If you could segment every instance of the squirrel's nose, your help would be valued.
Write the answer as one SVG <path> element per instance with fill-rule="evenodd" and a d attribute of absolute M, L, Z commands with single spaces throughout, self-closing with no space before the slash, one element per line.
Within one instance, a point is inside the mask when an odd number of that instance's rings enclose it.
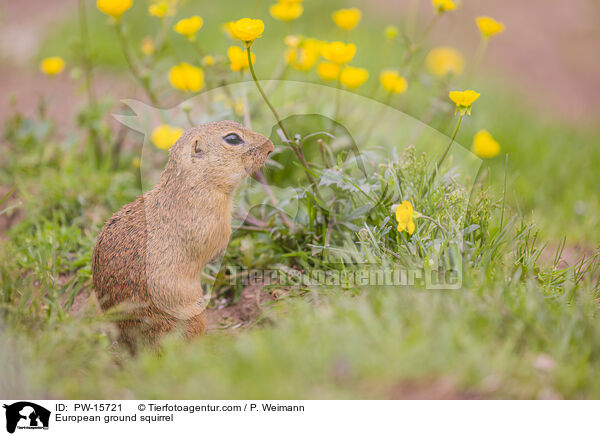
<path fill-rule="evenodd" d="M 274 146 L 271 140 L 267 140 L 265 144 L 265 146 L 267 150 L 267 154 L 269 154 L 274 151 Z"/>

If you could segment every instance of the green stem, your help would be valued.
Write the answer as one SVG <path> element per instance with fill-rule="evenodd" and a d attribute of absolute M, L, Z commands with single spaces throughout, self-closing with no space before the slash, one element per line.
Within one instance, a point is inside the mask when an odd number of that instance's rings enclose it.
<path fill-rule="evenodd" d="M 439 18 L 439 14 L 436 14 L 432 19 L 426 28 L 418 41 L 412 42 L 409 38 L 407 48 L 402 64 L 403 68 L 402 72 L 405 77 L 409 78 L 409 80 L 413 78 L 413 74 L 409 74 L 410 64 L 415 56 L 420 50 L 427 38 L 432 29 L 433 29 Z"/>
<path fill-rule="evenodd" d="M 197 53 L 200 57 L 201 58 L 205 56 L 205 53 L 196 37 L 194 37 L 194 39 L 189 41 L 192 43 L 192 44 Z"/>
<path fill-rule="evenodd" d="M 182 111 L 184 111 L 186 118 L 190 126 L 190 127 L 194 127 L 196 125 L 193 120 L 191 116 L 191 110 L 189 109 L 185 109 Z"/>
<path fill-rule="evenodd" d="M 474 75 L 478 70 L 484 56 L 487 47 L 488 39 L 483 36 L 478 46 L 469 74 L 469 78 L 472 79 Z"/>
<path fill-rule="evenodd" d="M 154 105 L 158 105 L 158 100 L 150 87 L 149 80 L 148 78 L 144 76 L 137 65 L 134 61 L 125 37 L 124 35 L 122 26 L 120 21 L 116 21 L 115 26 L 116 32 L 121 45 L 122 51 L 130 71 L 143 88 L 151 101 Z"/>
<path fill-rule="evenodd" d="M 508 154 L 506 154 L 505 158 L 504 179 L 504 186 L 502 200 L 501 218 L 500 227 L 500 231 L 503 227 L 504 218 L 505 206 L 506 193 L 507 185 L 507 174 L 508 158 Z"/>
<path fill-rule="evenodd" d="M 267 104 L 273 114 L 287 141 L 291 144 L 291 140 L 283 124 L 279 115 L 274 107 L 266 95 L 256 76 L 254 68 L 252 63 L 251 52 L 251 45 L 247 45 L 247 51 L 249 67 L 252 77 L 259 92 L 264 100 Z"/>
<path fill-rule="evenodd" d="M 406 25 L 406 32 L 409 38 L 414 37 L 414 33 L 416 28 L 416 26 L 418 19 L 419 6 L 420 0 L 413 0 L 411 4 Z"/>
<path fill-rule="evenodd" d="M 448 144 L 445 149 L 437 163 L 433 173 L 429 181 L 428 185 L 430 186 L 434 180 L 451 147 L 456 137 L 460 127 L 464 115 L 465 114 L 461 113 L 449 143 Z"/>
<path fill-rule="evenodd" d="M 89 45 L 89 33 L 88 31 L 85 4 L 85 0 L 79 0 L 78 5 L 81 48 L 81 57 L 84 75 L 84 85 L 88 101 L 88 105 L 95 117 L 96 111 L 97 103 L 93 85 L 93 67 L 90 54 Z M 100 140 L 100 136 L 95 126 L 95 120 L 88 120 L 88 126 L 89 134 L 93 144 L 97 163 L 99 166 L 102 156 L 102 145 Z"/>
<path fill-rule="evenodd" d="M 336 80 L 336 84 L 337 88 L 335 98 L 334 119 L 337 123 L 339 114 L 341 103 L 342 83 L 341 82 L 341 74 L 343 66 L 341 65 L 340 64 L 340 69 Z"/>
<path fill-rule="evenodd" d="M 414 217 L 417 218 L 421 218 L 429 221 L 436 225 L 441 231 L 444 237 L 444 239 L 448 240 L 448 236 L 446 231 L 439 221 L 425 215 L 420 214 L 418 217 Z"/>
<path fill-rule="evenodd" d="M 432 19 L 429 24 L 426 28 L 421 36 L 420 42 L 419 45 L 423 43 L 423 42 L 427 37 L 435 25 L 439 17 L 439 14 L 436 14 Z"/>
<path fill-rule="evenodd" d="M 393 92 L 387 92 L 385 97 L 382 102 L 383 106 L 377 115 L 373 118 L 373 122 L 371 123 L 370 127 L 366 129 L 365 134 L 360 140 L 359 144 L 365 144 L 370 138 L 372 133 L 380 122 L 381 122 L 384 117 L 385 113 L 391 102 L 393 96 Z"/>
<path fill-rule="evenodd" d="M 273 114 L 287 141 L 294 151 L 302 164 L 309 179 L 313 184 L 315 181 L 309 170 L 309 166 L 303 154 L 301 146 L 292 140 L 290 136 L 287 132 L 278 113 L 266 95 L 256 76 L 251 57 L 251 44 L 246 44 L 249 67 L 252 77 L 259 92 Z"/>

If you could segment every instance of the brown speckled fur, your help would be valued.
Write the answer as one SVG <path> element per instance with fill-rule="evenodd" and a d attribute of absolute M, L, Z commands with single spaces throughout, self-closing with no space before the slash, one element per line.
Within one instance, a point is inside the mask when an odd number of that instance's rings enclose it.
<path fill-rule="evenodd" d="M 232 121 L 220 121 L 188 129 L 169 151 L 169 159 L 157 185 L 150 191 L 115 213 L 107 222 L 98 237 L 93 256 L 93 283 L 99 301 L 103 310 L 115 308 L 124 315 L 118 322 L 121 332 L 121 339 L 133 349 L 138 342 L 154 343 L 160 335 L 179 328 L 187 338 L 205 334 L 206 324 L 201 284 L 201 272 L 206 264 L 223 253 L 231 236 L 230 222 L 233 196 L 242 180 L 262 166 L 274 146 L 268 139 Z M 236 133 L 245 141 L 243 145 L 229 145 L 222 138 L 230 133 Z"/>

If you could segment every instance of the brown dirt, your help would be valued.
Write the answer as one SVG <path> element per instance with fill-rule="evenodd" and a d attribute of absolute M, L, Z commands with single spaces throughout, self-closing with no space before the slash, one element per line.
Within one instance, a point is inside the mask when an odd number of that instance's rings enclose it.
<path fill-rule="evenodd" d="M 46 103 L 48 116 L 55 120 L 59 128 L 59 132 L 66 133 L 74 125 L 77 112 L 85 105 L 86 97 L 79 81 L 71 80 L 67 70 L 58 76 L 48 77 L 39 72 L 35 60 L 45 33 L 51 26 L 63 19 L 65 15 L 77 13 L 77 0 L 52 0 L 51 5 L 45 0 L 4 1 L 0 5 L 0 79 L 0 123 L 16 110 L 28 116 L 35 115 L 41 100 Z M 107 96 L 137 98 L 145 100 L 131 76 L 117 75 L 103 71 L 94 71 L 95 93 L 98 97 Z"/>
<path fill-rule="evenodd" d="M 571 267 L 580 263 L 583 258 L 587 259 L 592 257 L 596 253 L 597 249 L 579 244 L 573 245 L 565 245 L 565 246 L 558 261 L 557 267 L 562 268 Z M 540 258 L 545 263 L 550 264 L 553 262 L 559 247 L 557 243 L 552 243 L 545 248 Z"/>
<path fill-rule="evenodd" d="M 389 398 L 395 400 L 427 400 L 431 399 L 442 400 L 467 400 L 484 399 L 484 396 L 459 389 L 451 379 L 439 378 L 441 379 L 405 380 L 393 386 L 389 394 Z"/>
<path fill-rule="evenodd" d="M 207 315 L 208 332 L 227 329 L 235 329 L 247 327 L 253 324 L 259 319 L 263 312 L 266 305 L 274 300 L 273 296 L 269 293 L 263 290 L 261 286 L 253 285 L 245 288 L 242 292 L 238 300 L 235 304 L 227 305 L 228 301 L 213 302 L 212 307 L 209 307 Z"/>
<path fill-rule="evenodd" d="M 207 334 L 215 333 L 219 331 L 241 329 L 251 326 L 261 317 L 266 306 L 271 302 L 275 300 L 271 294 L 262 289 L 262 286 L 247 286 L 242 292 L 237 302 L 230 304 L 229 300 L 212 301 L 207 310 Z M 86 311 L 91 309 L 93 312 L 100 313 L 100 308 L 94 293 L 89 288 L 79 293 L 74 300 L 71 309 L 72 316 L 82 316 Z"/>

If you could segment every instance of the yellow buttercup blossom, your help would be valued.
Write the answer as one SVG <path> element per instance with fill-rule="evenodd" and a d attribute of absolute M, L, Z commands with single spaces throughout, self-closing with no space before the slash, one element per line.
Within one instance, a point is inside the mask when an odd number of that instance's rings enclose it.
<path fill-rule="evenodd" d="M 141 159 L 138 157 L 134 157 L 132 161 L 132 166 L 135 168 L 140 168 L 141 166 Z"/>
<path fill-rule="evenodd" d="M 458 76 L 464 71 L 465 63 L 463 55 L 456 49 L 449 47 L 439 47 L 431 50 L 426 59 L 426 63 L 427 67 L 432 74 L 440 77 L 444 77 L 449 74 L 452 74 Z"/>
<path fill-rule="evenodd" d="M 202 58 L 202 64 L 206 66 L 214 66 L 215 62 L 215 60 L 214 56 L 210 55 L 207 55 Z"/>
<path fill-rule="evenodd" d="M 149 5 L 148 10 L 149 15 L 154 16 L 159 18 L 163 18 L 167 16 L 173 16 L 176 12 L 176 8 L 178 0 L 153 0 L 151 4 Z"/>
<path fill-rule="evenodd" d="M 284 38 L 284 42 L 286 46 L 294 48 L 299 47 L 303 40 L 302 36 L 300 35 L 288 35 Z"/>
<path fill-rule="evenodd" d="M 298 46 L 288 48 L 285 54 L 287 63 L 293 68 L 300 71 L 307 71 L 314 67 L 320 56 L 321 50 L 322 42 L 314 38 L 308 38 L 300 42 Z"/>
<path fill-rule="evenodd" d="M 294 20 L 298 18 L 302 15 L 303 11 L 303 5 L 299 2 L 295 2 L 291 3 L 287 2 L 279 2 L 270 6 L 269 11 L 273 18 L 284 21 L 290 21 Z"/>
<path fill-rule="evenodd" d="M 221 27 L 222 31 L 230 38 L 232 39 L 236 39 L 233 35 L 232 30 L 234 23 L 235 22 L 226 22 L 228 23 L 224 23 Z"/>
<path fill-rule="evenodd" d="M 404 93 L 406 90 L 408 85 L 406 79 L 399 74 L 396 70 L 384 70 L 380 75 L 380 81 L 384 89 L 389 93 Z"/>
<path fill-rule="evenodd" d="M 395 217 L 398 223 L 397 230 L 399 233 L 405 230 L 411 235 L 415 232 L 416 226 L 414 220 L 414 210 L 412 204 L 408 201 L 403 201 L 396 209 L 395 213 Z"/>
<path fill-rule="evenodd" d="M 449 98 L 455 103 L 457 107 L 457 111 L 464 115 L 465 113 L 469 115 L 471 114 L 471 107 L 474 102 L 480 97 L 480 93 L 478 93 L 472 90 L 466 90 L 464 91 L 451 91 L 449 94 Z"/>
<path fill-rule="evenodd" d="M 158 3 L 149 5 L 148 10 L 149 15 L 154 16 L 159 18 L 163 18 L 167 15 L 169 8 L 168 4 L 165 2 L 162 2 Z"/>
<path fill-rule="evenodd" d="M 332 18 L 335 24 L 340 28 L 346 30 L 352 30 L 358 25 L 361 20 L 362 16 L 362 12 L 357 8 L 352 8 L 348 9 L 340 9 L 332 13 Z"/>
<path fill-rule="evenodd" d="M 472 150 L 478 157 L 483 158 L 492 158 L 498 155 L 501 149 L 499 144 L 491 135 L 488 131 L 484 130 L 480 130 L 474 137 L 472 146 Z"/>
<path fill-rule="evenodd" d="M 154 16 L 159 18 L 163 18 L 168 14 L 169 10 L 169 6 L 167 2 L 160 2 L 153 4 L 149 5 L 148 10 L 149 15 Z"/>
<path fill-rule="evenodd" d="M 505 27 L 503 23 L 495 20 L 493 18 L 485 16 L 481 16 L 476 18 L 476 22 L 479 29 L 481 33 L 484 38 L 488 38 L 504 31 Z"/>
<path fill-rule="evenodd" d="M 98 9 L 105 14 L 110 16 L 117 20 L 119 19 L 122 14 L 126 11 L 132 7 L 133 0 L 97 0 L 96 4 Z"/>
<path fill-rule="evenodd" d="M 457 7 L 456 3 L 452 0 L 432 0 L 433 7 L 434 7 L 436 12 L 439 13 L 443 13 L 443 12 L 455 10 Z"/>
<path fill-rule="evenodd" d="M 398 35 L 399 34 L 399 30 L 396 26 L 390 25 L 385 28 L 384 32 L 387 39 L 391 40 L 395 39 Z"/>
<path fill-rule="evenodd" d="M 155 146 L 161 149 L 167 150 L 173 146 L 181 136 L 183 133 L 183 129 L 174 126 L 163 124 L 153 129 L 151 136 L 151 139 Z"/>
<path fill-rule="evenodd" d="M 62 57 L 55 56 L 53 57 L 48 57 L 43 59 L 40 63 L 39 67 L 41 71 L 45 74 L 49 76 L 53 76 L 58 74 L 62 72 L 65 67 L 65 63 Z"/>
<path fill-rule="evenodd" d="M 246 69 L 249 67 L 247 50 L 243 50 L 238 46 L 231 46 L 227 52 L 228 57 L 231 63 L 230 68 L 231 66 L 232 71 L 241 71 Z M 256 60 L 254 53 L 251 53 L 252 64 L 254 64 Z"/>
<path fill-rule="evenodd" d="M 341 72 L 340 77 L 340 83 L 346 87 L 350 89 L 355 89 L 361 86 L 368 80 L 369 74 L 366 69 L 348 66 L 345 66 Z"/>
<path fill-rule="evenodd" d="M 291 4 L 298 3 L 302 3 L 303 0 L 277 0 L 281 3 L 286 3 Z"/>
<path fill-rule="evenodd" d="M 233 37 L 242 41 L 248 46 L 257 38 L 261 37 L 264 30 L 264 23 L 259 19 L 243 18 L 235 22 L 228 24 L 228 27 Z"/>
<path fill-rule="evenodd" d="M 334 63 L 339 64 L 344 64 L 350 62 L 354 58 L 356 51 L 356 47 L 353 43 L 346 44 L 340 41 L 336 41 L 326 44 L 324 44 L 322 48 L 322 56 L 327 60 Z"/>
<path fill-rule="evenodd" d="M 338 64 L 330 62 L 321 62 L 317 67 L 317 73 L 322 80 L 327 81 L 337 80 L 340 75 L 340 71 L 341 67 Z"/>
<path fill-rule="evenodd" d="M 190 39 L 193 39 L 198 31 L 203 25 L 203 19 L 199 16 L 193 16 L 188 18 L 179 20 L 173 28 L 175 32 L 185 36 Z"/>
<path fill-rule="evenodd" d="M 141 43 L 140 49 L 143 54 L 147 56 L 148 56 L 154 53 L 155 48 L 154 43 L 151 37 L 148 36 L 143 39 Z"/>
<path fill-rule="evenodd" d="M 176 65 L 169 70 L 169 80 L 172 86 L 177 89 L 188 92 L 197 92 L 204 87 L 204 73 L 202 69 L 185 62 Z"/>

